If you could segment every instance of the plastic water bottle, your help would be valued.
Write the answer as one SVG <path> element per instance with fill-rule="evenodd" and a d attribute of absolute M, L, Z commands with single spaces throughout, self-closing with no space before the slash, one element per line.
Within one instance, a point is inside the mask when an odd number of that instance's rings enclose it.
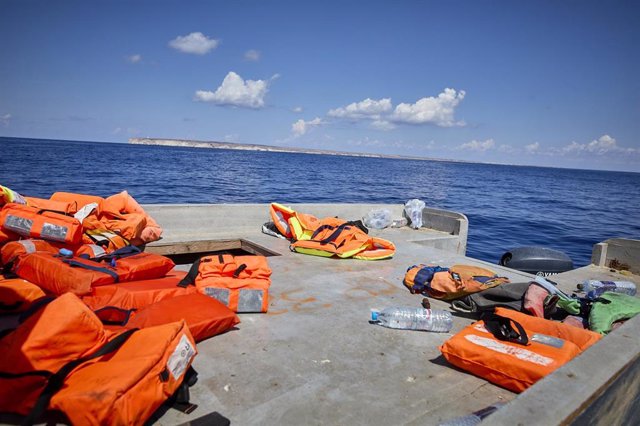
<path fill-rule="evenodd" d="M 380 311 L 372 310 L 371 315 L 371 319 L 381 325 L 389 328 L 400 329 L 420 330 L 436 332 L 449 332 L 452 327 L 452 318 L 451 313 L 447 311 L 408 307 L 391 307 Z"/>
<path fill-rule="evenodd" d="M 586 293 L 588 298 L 596 298 L 605 292 L 613 292 L 625 294 L 632 296 L 636 295 L 636 286 L 633 282 L 625 281 L 610 281 L 586 280 L 582 283 L 578 284 L 578 288 Z"/>
<path fill-rule="evenodd" d="M 410 221 L 409 226 L 414 229 L 419 229 L 422 225 L 422 212 L 426 205 L 424 201 L 417 199 L 413 199 L 405 202 L 404 210 L 406 214 Z"/>
<path fill-rule="evenodd" d="M 473 426 L 477 425 L 481 423 L 483 419 L 487 417 L 496 411 L 501 407 L 505 405 L 505 403 L 499 402 L 498 403 L 468 415 L 455 418 L 445 422 L 438 425 L 441 426 Z"/>
<path fill-rule="evenodd" d="M 404 218 L 396 219 L 392 220 L 391 225 L 389 225 L 393 228 L 398 228 L 402 227 L 407 226 L 408 222 L 408 219 L 403 217 Z"/>

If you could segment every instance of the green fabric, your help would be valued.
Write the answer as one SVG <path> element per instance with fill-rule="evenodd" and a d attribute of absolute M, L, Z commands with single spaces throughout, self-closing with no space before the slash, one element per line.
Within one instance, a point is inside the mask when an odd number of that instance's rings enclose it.
<path fill-rule="evenodd" d="M 611 329 L 613 323 L 620 320 L 632 318 L 640 312 L 640 298 L 623 294 L 611 292 L 605 292 L 592 305 L 589 317 L 589 328 L 593 331 L 603 334 L 607 334 Z M 611 302 L 609 303 L 598 301 L 602 299 Z"/>
<path fill-rule="evenodd" d="M 558 307 L 564 310 L 568 313 L 572 315 L 579 315 L 581 311 L 580 306 L 580 302 L 576 299 L 562 297 L 558 300 L 557 305 Z"/>

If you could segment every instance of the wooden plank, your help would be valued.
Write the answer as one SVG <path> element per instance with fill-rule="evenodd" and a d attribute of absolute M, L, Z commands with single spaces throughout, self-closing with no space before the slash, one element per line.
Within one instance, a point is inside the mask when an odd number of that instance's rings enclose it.
<path fill-rule="evenodd" d="M 171 255 L 191 253 L 203 253 L 239 249 L 243 246 L 241 240 L 204 240 L 202 241 L 192 241 L 176 243 L 163 244 L 159 244 L 151 246 L 147 246 L 145 249 L 146 252 L 154 253 L 164 255 Z"/>
<path fill-rule="evenodd" d="M 241 239 L 236 240 L 208 240 L 192 241 L 173 243 L 160 243 L 145 247 L 145 251 L 148 252 L 168 256 L 186 254 L 202 254 L 216 252 L 235 250 L 241 250 L 247 253 L 255 255 L 276 256 L 280 254 L 247 240 Z"/>

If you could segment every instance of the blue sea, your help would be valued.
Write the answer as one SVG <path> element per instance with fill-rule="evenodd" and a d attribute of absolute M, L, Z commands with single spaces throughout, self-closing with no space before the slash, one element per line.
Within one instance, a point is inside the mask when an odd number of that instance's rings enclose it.
<path fill-rule="evenodd" d="M 55 191 L 78 192 L 106 196 L 125 190 L 141 203 L 267 203 L 275 201 L 283 203 L 402 203 L 417 197 L 431 207 L 463 212 L 469 219 L 468 255 L 496 264 L 504 252 L 516 247 L 536 245 L 562 251 L 572 259 L 576 267 L 589 264 L 593 245 L 608 238 L 621 237 L 640 239 L 640 174 L 633 173 L 432 161 L 386 159 L 304 154 L 133 145 L 109 143 L 7 138 L 0 138 L 0 183 L 24 195 L 47 198 Z"/>

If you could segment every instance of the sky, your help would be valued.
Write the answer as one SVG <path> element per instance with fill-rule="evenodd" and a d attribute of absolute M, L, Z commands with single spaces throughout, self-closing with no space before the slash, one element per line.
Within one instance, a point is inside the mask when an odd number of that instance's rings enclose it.
<path fill-rule="evenodd" d="M 112 142 L 127 142 L 130 137 L 174 138 L 400 155 L 483 162 L 640 172 L 640 2 L 634 1 L 314 1 L 56 1 L 0 0 L 0 136 Z"/>

